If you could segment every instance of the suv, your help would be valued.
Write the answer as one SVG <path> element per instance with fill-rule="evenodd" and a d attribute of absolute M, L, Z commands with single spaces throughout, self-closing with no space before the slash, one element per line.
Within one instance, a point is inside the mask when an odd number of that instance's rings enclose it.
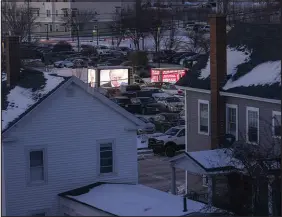
<path fill-rule="evenodd" d="M 166 156 L 171 157 L 175 156 L 176 151 L 182 150 L 185 149 L 185 126 L 177 126 L 169 129 L 163 134 L 153 137 L 149 138 L 149 143 L 148 147 L 152 149 L 155 154 L 161 153 L 165 153 Z"/>

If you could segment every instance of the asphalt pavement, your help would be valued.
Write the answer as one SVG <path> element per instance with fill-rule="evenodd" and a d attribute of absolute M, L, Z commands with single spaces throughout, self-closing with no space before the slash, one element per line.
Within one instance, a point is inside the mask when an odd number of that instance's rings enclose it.
<path fill-rule="evenodd" d="M 171 189 L 171 169 L 168 160 L 170 159 L 169 158 L 161 156 L 151 156 L 153 157 L 146 158 L 142 160 L 138 161 L 139 165 L 139 184 L 140 184 L 157 189 L 162 191 L 169 192 Z M 185 172 L 184 170 L 176 169 L 176 186 L 179 190 L 184 188 L 185 184 Z"/>

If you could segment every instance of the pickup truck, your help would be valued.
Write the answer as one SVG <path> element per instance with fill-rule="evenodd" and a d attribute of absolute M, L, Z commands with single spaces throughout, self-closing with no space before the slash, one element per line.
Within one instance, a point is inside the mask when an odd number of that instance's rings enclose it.
<path fill-rule="evenodd" d="M 149 141 L 148 147 L 152 149 L 155 154 L 164 153 L 167 157 L 171 157 L 175 156 L 176 151 L 182 150 L 185 149 L 185 126 L 175 126 L 177 127 L 173 127 L 168 130 L 163 134 L 157 134 L 155 137 L 154 135 L 150 136 Z"/>

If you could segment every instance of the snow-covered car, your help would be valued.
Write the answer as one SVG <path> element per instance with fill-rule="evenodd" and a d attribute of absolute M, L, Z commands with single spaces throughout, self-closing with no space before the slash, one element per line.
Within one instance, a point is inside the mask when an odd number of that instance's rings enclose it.
<path fill-rule="evenodd" d="M 125 47 L 117 47 L 115 50 L 121 53 L 125 56 L 127 56 L 131 50 L 129 48 Z"/>
<path fill-rule="evenodd" d="M 161 101 L 158 101 L 163 104 L 163 106 L 169 110 L 171 112 L 179 112 L 184 109 L 184 104 L 179 98 L 174 96 L 169 96 L 171 97 L 167 97 Z"/>
<path fill-rule="evenodd" d="M 185 110 L 183 110 L 179 113 L 179 117 L 184 120 L 185 120 Z"/>
<path fill-rule="evenodd" d="M 162 101 L 166 98 L 171 96 L 170 95 L 166 93 L 153 93 L 152 96 L 157 102 Z"/>
<path fill-rule="evenodd" d="M 73 63 L 72 60 L 65 60 L 63 61 L 56 61 L 54 64 L 55 67 L 60 68 L 65 68 L 63 67 L 69 68 L 73 67 Z"/>
<path fill-rule="evenodd" d="M 162 86 L 162 91 L 168 94 L 173 95 L 183 95 L 183 91 L 177 88 L 176 87 L 174 84 L 167 84 Z"/>
<path fill-rule="evenodd" d="M 175 156 L 176 151 L 182 150 L 185 149 L 185 126 L 177 126 L 171 128 L 164 133 L 154 137 L 149 138 L 149 142 L 148 147 L 152 149 L 155 154 L 161 153 L 165 153 L 166 156 L 171 157 Z"/>
<path fill-rule="evenodd" d="M 97 46 L 96 49 L 97 53 L 100 55 L 110 55 L 112 51 L 111 50 L 111 49 L 106 46 L 99 45 L 101 46 Z"/>
<path fill-rule="evenodd" d="M 145 118 L 141 116 L 137 116 L 138 119 L 142 120 L 145 124 L 145 128 L 144 128 L 138 130 L 138 134 L 151 134 L 155 133 L 155 125 Z"/>
<path fill-rule="evenodd" d="M 144 149 L 148 148 L 148 137 L 146 135 L 142 134 L 143 135 L 138 135 L 137 138 L 137 149 Z"/>

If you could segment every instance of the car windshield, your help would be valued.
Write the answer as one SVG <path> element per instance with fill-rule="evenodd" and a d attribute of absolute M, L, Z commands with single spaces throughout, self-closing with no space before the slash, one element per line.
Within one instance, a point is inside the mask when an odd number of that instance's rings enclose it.
<path fill-rule="evenodd" d="M 145 97 L 143 98 L 139 98 L 139 100 L 143 103 L 147 103 L 145 104 L 150 103 L 155 103 L 155 100 L 153 98 L 149 97 Z"/>
<path fill-rule="evenodd" d="M 137 117 L 145 123 L 150 123 L 146 118 L 142 117 Z"/>
<path fill-rule="evenodd" d="M 180 130 L 175 128 L 171 128 L 165 132 L 166 135 L 175 136 L 179 131 Z"/>
<path fill-rule="evenodd" d="M 121 98 L 117 99 L 118 104 L 119 103 L 126 104 L 131 104 L 131 100 L 128 98 Z"/>
<path fill-rule="evenodd" d="M 179 98 L 175 97 L 170 97 L 165 100 L 170 103 L 171 102 L 181 102 L 181 100 Z"/>

